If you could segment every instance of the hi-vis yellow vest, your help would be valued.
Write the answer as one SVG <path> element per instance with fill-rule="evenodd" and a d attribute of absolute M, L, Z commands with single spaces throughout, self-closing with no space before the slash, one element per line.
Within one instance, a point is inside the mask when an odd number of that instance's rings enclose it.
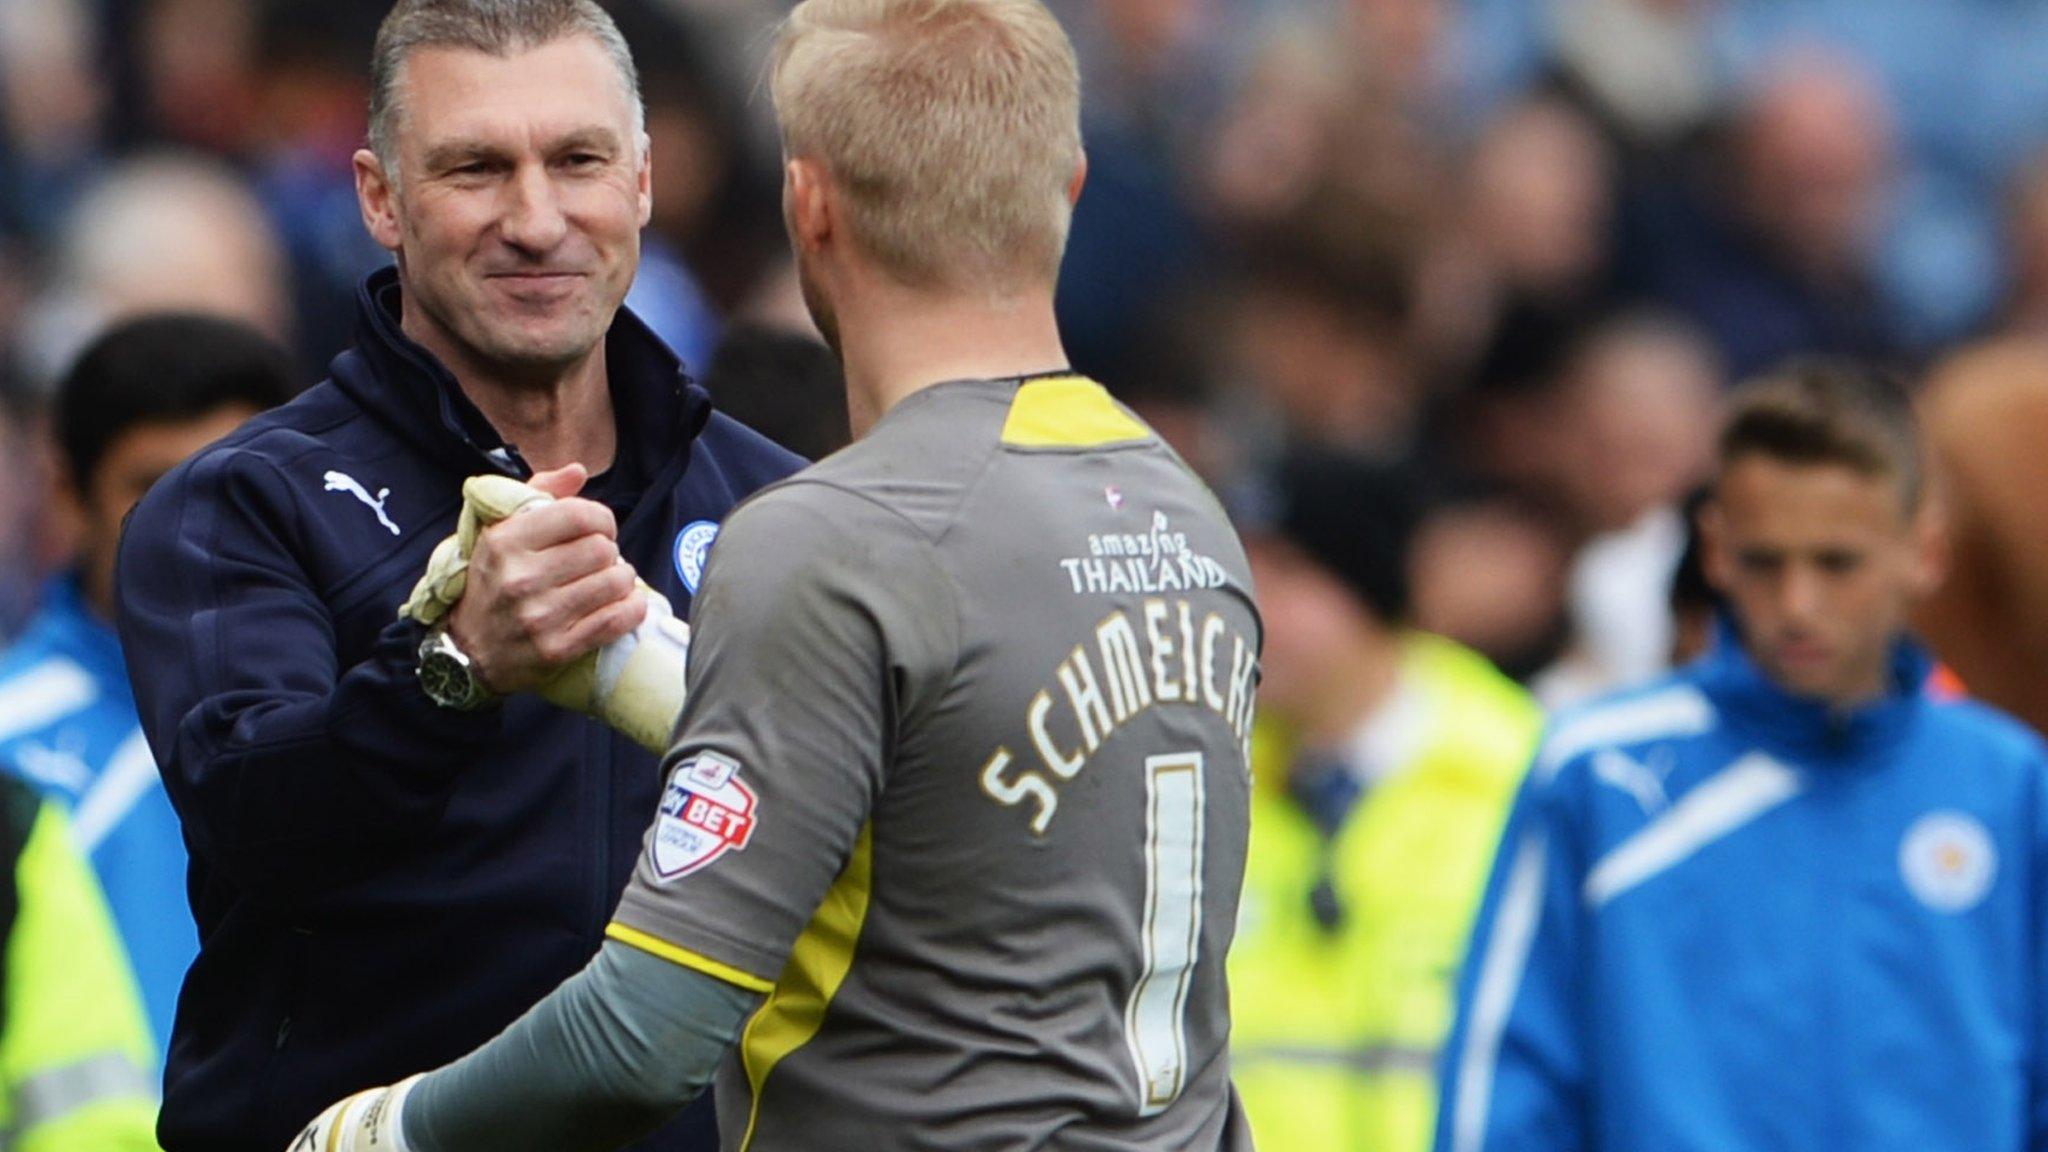
<path fill-rule="evenodd" d="M 1437 1051 L 1452 1021 L 1456 979 L 1508 809 L 1539 738 L 1541 713 L 1529 697 L 1477 655 L 1437 637 L 1410 639 L 1403 672 L 1423 703 L 1426 732 L 1419 755 L 1370 789 L 1329 846 L 1330 874 L 1345 915 L 1334 928 L 1325 928 L 1313 911 L 1309 894 L 1322 873 L 1325 846 L 1317 828 L 1284 790 L 1291 750 L 1284 735 L 1270 730 L 1256 738 L 1251 840 L 1239 929 L 1229 962 L 1233 1017 L 1232 1066 L 1260 1152 L 1426 1152 L 1435 1130 Z"/>
<path fill-rule="evenodd" d="M 154 1152 L 155 1090 L 145 1070 L 154 1063 L 151 1042 L 137 989 L 109 912 L 88 864 L 78 855 L 61 812 L 11 777 L 0 777 L 0 883 L 13 885 L 0 899 L 0 1072 L 0 1147 L 15 1152 Z"/>

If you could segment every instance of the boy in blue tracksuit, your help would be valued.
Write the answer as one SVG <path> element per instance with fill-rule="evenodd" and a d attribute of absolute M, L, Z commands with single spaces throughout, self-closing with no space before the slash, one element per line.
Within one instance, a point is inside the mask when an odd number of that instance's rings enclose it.
<path fill-rule="evenodd" d="M 94 867 L 141 990 L 157 1054 L 165 1052 L 181 984 L 199 946 L 185 894 L 187 855 L 180 828 L 143 735 L 113 621 L 113 566 L 121 522 L 150 484 L 186 457 L 254 414 L 288 399 L 294 374 L 287 354 L 264 337 L 231 321 L 191 315 L 159 315 L 126 322 L 105 334 L 84 351 L 57 387 L 53 425 L 62 468 L 60 491 L 81 527 L 78 564 L 46 585 L 37 614 L 20 640 L 0 657 L 0 767 L 33 783 L 68 807 L 75 841 Z"/>
<path fill-rule="evenodd" d="M 1741 1150 L 1835 1148 L 1928 1152 L 2048 1149 L 2048 756 L 2020 724 L 1981 705 L 1935 703 L 1922 690 L 1930 662 L 1901 633 L 1906 607 L 1939 579 L 1938 551 L 1923 501 L 1918 450 L 1907 400 L 1847 371 L 1807 364 L 1743 389 L 1724 431 L 1716 494 L 1703 517 L 1709 571 L 1735 616 L 1705 660 L 1665 681 L 1558 718 L 1512 815 L 1463 977 L 1460 1015 L 1446 1058 L 1438 1150 Z"/>

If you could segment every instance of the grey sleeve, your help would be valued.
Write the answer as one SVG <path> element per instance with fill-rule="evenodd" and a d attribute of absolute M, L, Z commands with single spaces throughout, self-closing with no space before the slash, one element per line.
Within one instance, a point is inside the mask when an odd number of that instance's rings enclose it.
<path fill-rule="evenodd" d="M 669 779 L 636 870 L 615 914 L 614 937 L 760 992 L 772 987 L 799 936 L 839 879 L 858 887 L 864 827 L 884 787 L 901 723 L 942 698 L 958 655 L 959 596 L 928 537 L 901 515 L 859 494 L 821 483 L 798 482 L 770 491 L 730 518 L 716 545 L 693 616 L 690 692 L 665 771 Z"/>
<path fill-rule="evenodd" d="M 484 1047 L 422 1079 L 407 1099 L 402 1119 L 408 1144 L 417 1152 L 580 1152 L 616 1148 L 654 1129 L 702 1091 L 761 997 L 723 981 L 686 969 L 625 945 L 608 941 L 593 961 Z"/>

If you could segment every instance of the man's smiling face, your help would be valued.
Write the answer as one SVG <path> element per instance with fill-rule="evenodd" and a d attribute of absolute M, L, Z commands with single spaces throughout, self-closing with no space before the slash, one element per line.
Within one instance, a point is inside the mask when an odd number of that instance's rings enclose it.
<path fill-rule="evenodd" d="M 575 34 L 503 58 L 460 48 L 421 48 L 406 58 L 401 79 L 394 180 L 369 181 L 363 197 L 373 233 L 399 259 L 410 333 L 454 367 L 477 366 L 509 379 L 551 378 L 589 355 L 601 342 L 638 269 L 640 231 L 650 214 L 649 171 L 635 115 L 636 99 L 597 40 Z"/>

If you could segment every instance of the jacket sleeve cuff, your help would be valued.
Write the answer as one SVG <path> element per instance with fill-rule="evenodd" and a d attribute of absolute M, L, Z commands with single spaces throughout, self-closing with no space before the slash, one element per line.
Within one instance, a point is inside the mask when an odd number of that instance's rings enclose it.
<path fill-rule="evenodd" d="M 339 745 L 374 750 L 380 758 L 404 763 L 411 771 L 386 778 L 391 786 L 414 792 L 440 792 L 499 737 L 503 724 L 502 709 L 495 705 L 469 712 L 441 707 L 426 696 L 417 679 L 417 651 L 425 629 L 415 621 L 400 619 L 385 628 L 371 657 L 346 673 L 339 684 L 330 715 L 330 737 Z"/>

